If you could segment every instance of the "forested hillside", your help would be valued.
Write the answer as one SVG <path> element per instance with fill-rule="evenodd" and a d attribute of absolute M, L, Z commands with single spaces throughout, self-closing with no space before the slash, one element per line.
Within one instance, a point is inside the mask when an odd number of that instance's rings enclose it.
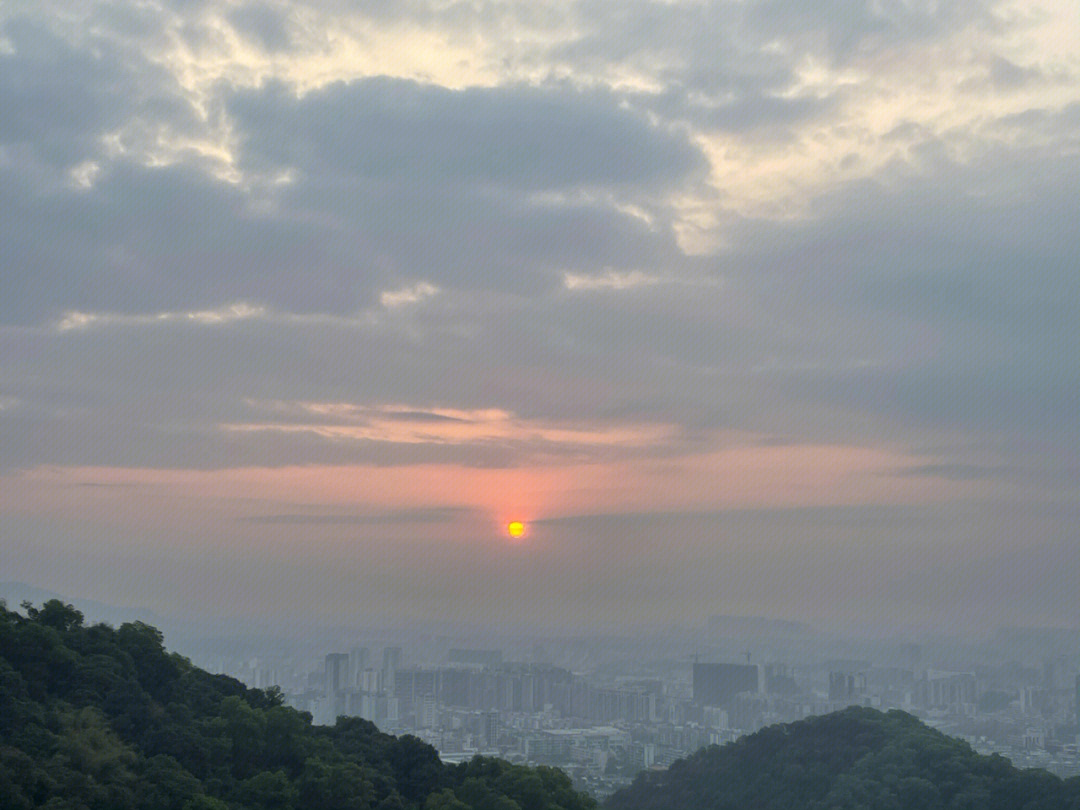
<path fill-rule="evenodd" d="M 872 709 L 856 707 L 786 725 L 772 726 L 723 747 L 711 746 L 673 764 L 666 772 L 641 773 L 632 786 L 614 795 L 608 802 L 609 810 L 845 810 L 1080 810 L 1080 779 L 1062 780 L 1042 770 L 1019 770 L 1002 757 L 978 755 L 965 743 L 927 727 L 910 715 L 896 710 L 885 714 Z"/>
<path fill-rule="evenodd" d="M 57 600 L 36 608 L 26 605 L 26 616 L 0 605 L 0 808 L 6 810 L 386 810 L 393 808 L 430 810 L 583 810 L 594 806 L 592 800 L 572 790 L 569 779 L 556 769 L 524 767 L 482 758 L 456 767 L 443 766 L 433 748 L 410 736 L 396 738 L 379 732 L 369 721 L 342 717 L 334 727 L 313 727 L 308 716 L 283 705 L 277 692 L 248 689 L 237 680 L 204 672 L 179 655 L 166 653 L 159 631 L 142 623 L 85 626 L 81 613 Z"/>

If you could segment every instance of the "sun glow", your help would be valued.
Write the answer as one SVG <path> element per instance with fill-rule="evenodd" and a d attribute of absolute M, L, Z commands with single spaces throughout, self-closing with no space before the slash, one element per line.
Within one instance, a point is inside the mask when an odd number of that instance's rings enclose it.
<path fill-rule="evenodd" d="M 506 529 L 508 535 L 513 538 L 520 538 L 524 536 L 525 532 L 525 525 L 523 522 L 515 520 L 508 523 Z"/>

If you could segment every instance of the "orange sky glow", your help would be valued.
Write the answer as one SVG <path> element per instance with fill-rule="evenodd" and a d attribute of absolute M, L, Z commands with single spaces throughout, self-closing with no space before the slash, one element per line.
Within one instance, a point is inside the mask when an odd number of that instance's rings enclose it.
<path fill-rule="evenodd" d="M 896 450 L 824 445 L 742 445 L 665 459 L 626 459 L 605 463 L 567 464 L 499 469 L 427 464 L 395 467 L 347 466 L 250 467 L 207 471 L 87 467 L 44 467 L 5 476 L 0 503 L 5 510 L 77 514 L 106 521 L 121 521 L 126 516 L 144 521 L 169 521 L 195 503 L 219 516 L 253 517 L 296 508 L 357 515 L 389 509 L 425 509 L 441 507 L 475 511 L 488 517 L 494 532 L 511 520 L 533 522 L 576 515 L 634 511 L 687 511 L 721 508 L 826 506 L 877 503 L 918 503 L 973 494 L 975 485 L 926 476 L 905 476 L 903 471 L 923 462 Z"/>

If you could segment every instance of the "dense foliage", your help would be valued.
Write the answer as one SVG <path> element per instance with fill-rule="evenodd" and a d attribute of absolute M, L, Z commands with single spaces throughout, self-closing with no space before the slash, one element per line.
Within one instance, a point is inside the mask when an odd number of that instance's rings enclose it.
<path fill-rule="evenodd" d="M 642 772 L 630 787 L 614 795 L 608 802 L 609 810 L 826 810 L 1007 810 L 1080 810 L 1080 779 L 1062 780 L 1042 770 L 1019 770 L 1002 757 L 978 755 L 965 743 L 925 726 L 913 716 L 896 710 L 886 714 L 870 709 L 856 707 L 786 725 L 772 726 L 723 747 L 711 746 L 673 764 L 666 772 Z"/>
<path fill-rule="evenodd" d="M 56 600 L 37 608 L 25 604 L 26 616 L 9 610 L 0 601 L 0 807 L 4 810 L 373 810 L 589 810 L 593 800 L 573 791 L 568 778 L 556 769 L 515 766 L 499 760 L 479 758 L 457 767 L 443 766 L 433 748 L 410 736 L 396 738 L 379 732 L 372 723 L 356 718 L 340 718 L 334 727 L 312 726 L 310 716 L 283 706 L 279 692 L 250 690 L 234 679 L 204 672 L 179 655 L 166 653 L 159 631 L 142 623 L 85 626 L 80 612 Z"/>

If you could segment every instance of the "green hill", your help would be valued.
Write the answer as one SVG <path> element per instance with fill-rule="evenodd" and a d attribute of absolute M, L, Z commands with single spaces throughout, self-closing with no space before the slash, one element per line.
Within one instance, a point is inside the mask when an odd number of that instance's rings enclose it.
<path fill-rule="evenodd" d="M 641 773 L 632 785 L 608 799 L 607 810 L 939 810 L 1080 810 L 1080 779 L 1062 780 L 1042 770 L 1019 770 L 1003 757 L 977 755 L 966 743 L 931 729 L 907 713 L 855 707 L 790 724 L 773 726 L 722 747 L 711 746 L 673 764 L 667 771 Z"/>
<path fill-rule="evenodd" d="M 21 615 L 0 604 L 0 809 L 5 810 L 328 810 L 589 810 L 594 801 L 573 791 L 567 777 L 556 769 L 516 767 L 500 760 L 480 758 L 459 766 L 443 766 L 434 749 L 411 736 L 396 738 L 379 732 L 373 724 L 356 718 L 341 718 L 333 728 L 312 726 L 310 716 L 283 706 L 279 692 L 248 689 L 236 680 L 204 672 L 179 655 L 166 653 L 159 631 L 142 623 L 85 626 L 81 613 L 57 600 Z"/>

